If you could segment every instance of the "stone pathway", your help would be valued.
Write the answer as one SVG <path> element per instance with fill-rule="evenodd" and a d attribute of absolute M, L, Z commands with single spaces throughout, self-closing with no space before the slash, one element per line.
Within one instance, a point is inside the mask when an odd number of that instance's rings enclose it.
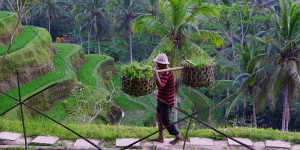
<path fill-rule="evenodd" d="M 57 137 L 39 136 L 35 138 L 26 138 L 29 144 L 29 148 L 38 149 L 95 149 L 91 144 L 82 139 L 78 139 L 75 141 L 61 140 Z M 230 139 L 228 139 L 225 141 L 215 140 L 207 138 L 192 137 L 185 145 L 185 149 L 192 150 L 248 150 L 244 147 Z M 290 142 L 275 140 L 274 141 L 270 140 L 255 142 L 249 139 L 245 138 L 234 138 L 237 140 L 241 141 L 241 142 L 253 147 L 256 150 L 300 150 L 300 144 L 292 146 Z M 164 143 L 145 141 L 136 143 L 132 149 L 153 150 L 172 150 L 183 149 L 184 141 L 179 142 L 178 144 L 174 145 L 169 144 L 169 141 L 174 140 L 171 138 L 166 138 Z M 24 139 L 20 133 L 2 132 L 0 135 L 0 149 L 18 148 L 25 149 L 25 144 Z M 105 150 L 117 150 L 124 146 L 126 146 L 138 140 L 139 139 L 133 138 L 124 138 L 120 139 L 116 139 L 115 143 L 110 143 L 110 145 L 105 145 L 105 143 L 99 140 L 95 139 L 90 139 L 92 142 Z M 115 147 L 113 148 L 102 148 L 104 147 Z M 40 146 L 32 146 L 37 144 Z"/>

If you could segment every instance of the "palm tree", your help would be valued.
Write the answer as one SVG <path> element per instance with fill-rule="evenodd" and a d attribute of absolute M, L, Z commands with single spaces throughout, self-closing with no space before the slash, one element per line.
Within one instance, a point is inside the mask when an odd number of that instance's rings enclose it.
<path fill-rule="evenodd" d="M 61 8 L 60 6 L 64 4 L 64 2 L 63 1 L 55 0 L 46 0 L 45 2 L 41 3 L 42 5 L 43 6 L 38 8 L 40 8 L 39 12 L 41 15 L 45 15 L 47 17 L 48 21 L 48 28 L 50 35 L 51 33 L 51 24 L 52 20 L 58 18 L 58 16 L 62 13 Z"/>
<path fill-rule="evenodd" d="M 137 3 L 138 2 L 134 3 L 134 0 L 121 0 L 120 7 L 120 20 L 119 18 L 120 24 L 118 25 L 120 25 L 119 29 L 122 30 L 124 30 L 126 34 L 126 38 L 129 48 L 130 54 L 130 58 L 131 62 L 133 61 L 132 46 L 132 36 L 131 21 L 135 18 L 136 18 L 138 14 L 135 12 L 139 9 L 141 9 L 137 6 L 141 6 Z"/>
<path fill-rule="evenodd" d="M 101 37 L 103 34 L 107 34 L 109 29 L 107 25 L 109 24 L 109 20 L 107 18 L 105 14 L 105 10 L 106 2 L 102 1 L 94 0 L 92 0 L 87 2 L 85 1 L 76 1 L 76 5 L 74 7 L 73 11 L 77 11 L 72 13 L 74 14 L 74 13 L 78 12 L 78 13 L 75 18 L 75 22 L 76 22 L 80 29 L 81 34 L 85 31 L 89 32 L 88 33 L 88 54 L 90 54 L 90 40 L 92 32 L 94 31 L 98 44 L 98 52 L 100 56 L 101 54 L 101 44 L 100 46 Z"/>
<path fill-rule="evenodd" d="M 146 10 L 148 13 L 154 15 L 152 16 L 156 16 L 158 14 L 159 0 L 147 0 Z M 156 37 L 155 35 L 151 35 L 150 33 L 150 39 L 151 45 L 152 47 L 152 42 L 153 44 L 153 48 L 155 48 L 156 44 Z M 153 39 L 153 42 L 152 41 Z"/>
<path fill-rule="evenodd" d="M 223 38 L 217 33 L 213 31 L 207 30 L 199 30 L 199 21 L 210 18 L 217 17 L 218 13 L 217 8 L 213 5 L 208 4 L 204 3 L 199 5 L 192 0 L 162 0 L 159 4 L 159 10 L 160 14 L 156 15 L 150 13 L 142 15 L 136 18 L 133 22 L 133 28 L 136 33 L 144 32 L 145 31 L 151 34 L 158 36 L 163 37 L 159 44 L 156 46 L 148 60 L 148 63 L 153 63 L 153 59 L 160 53 L 165 52 L 169 52 L 170 56 L 171 68 L 179 65 L 181 60 L 181 56 L 182 50 L 186 57 L 201 55 L 205 57 L 209 57 L 200 47 L 193 43 L 193 40 L 208 40 L 215 44 L 219 46 L 223 44 Z M 175 108 L 177 105 L 177 92 L 175 92 Z M 175 109 L 175 122 L 177 119 L 177 112 Z"/>
<path fill-rule="evenodd" d="M 274 13 L 273 21 L 276 27 L 271 31 L 271 36 L 269 40 L 261 40 L 271 47 L 269 53 L 265 54 L 268 61 L 268 69 L 262 81 L 258 95 L 258 99 L 268 99 L 272 105 L 274 110 L 275 104 L 275 97 L 279 95 L 282 91 L 283 97 L 283 107 L 282 126 L 282 130 L 288 131 L 289 122 L 290 116 L 290 110 L 293 100 L 295 94 L 300 95 L 300 78 L 299 74 L 300 66 L 299 68 L 300 62 L 299 56 L 300 48 L 299 46 L 300 42 L 300 3 L 294 3 L 290 0 L 280 0 L 280 14 Z M 271 9 L 275 12 L 274 8 Z"/>
<path fill-rule="evenodd" d="M 259 75 L 263 74 L 264 70 L 259 62 L 264 58 L 265 54 L 261 54 L 265 47 L 261 44 L 254 41 L 252 36 L 247 36 L 248 40 L 252 39 L 250 44 L 241 45 L 237 44 L 235 48 L 237 54 L 241 59 L 238 66 L 235 64 L 225 65 L 220 71 L 224 70 L 230 72 L 236 72 L 239 74 L 235 78 L 234 82 L 230 84 L 239 85 L 238 90 L 233 94 L 224 99 L 215 106 L 212 110 L 215 110 L 229 103 L 229 107 L 226 111 L 225 118 L 227 118 L 229 114 L 231 109 L 236 105 L 238 110 L 238 105 L 239 99 L 243 98 L 244 100 L 243 125 L 245 121 L 245 113 L 247 100 L 246 98 L 249 93 L 252 102 L 253 127 L 257 127 L 256 113 L 259 109 L 257 107 L 258 102 L 255 96 L 255 91 L 257 87 L 257 83 Z M 225 82 L 221 80 L 216 82 Z M 262 108 L 263 106 L 258 107 Z M 230 82 L 228 80 L 226 82 Z"/>
<path fill-rule="evenodd" d="M 120 0 L 111 0 L 108 5 L 107 4 L 106 10 L 108 13 L 108 17 L 111 23 L 111 27 L 112 37 L 114 49 L 117 50 L 116 43 L 115 44 L 115 39 L 114 28 L 118 21 L 120 17 L 119 14 L 119 12 L 120 2 L 121 4 Z"/>
<path fill-rule="evenodd" d="M 148 59 L 151 63 L 153 59 L 158 54 L 162 52 L 170 52 L 171 58 L 171 67 L 174 67 L 180 64 L 181 50 L 183 51 L 186 56 L 198 55 L 203 55 L 207 57 L 207 55 L 200 47 L 193 43 L 193 40 L 208 40 L 213 43 L 219 46 L 223 45 L 223 38 L 217 33 L 213 31 L 207 30 L 200 30 L 198 26 L 199 26 L 199 20 L 209 19 L 218 16 L 218 12 L 217 8 L 213 5 L 203 3 L 200 5 L 195 5 L 194 0 L 167 0 L 165 1 L 160 1 L 159 7 L 160 6 L 159 10 L 160 14 L 156 16 L 150 13 L 142 15 L 136 18 L 133 22 L 133 30 L 138 33 L 145 31 L 151 34 L 163 37 L 152 53 L 150 58 Z"/>

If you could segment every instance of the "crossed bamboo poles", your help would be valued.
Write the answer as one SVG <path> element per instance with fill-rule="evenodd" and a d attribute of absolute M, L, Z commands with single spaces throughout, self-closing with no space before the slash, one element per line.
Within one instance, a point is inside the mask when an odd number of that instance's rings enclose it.
<path fill-rule="evenodd" d="M 23 131 L 25 142 L 25 148 L 28 149 L 28 145 L 27 140 L 25 123 L 23 110 L 22 107 L 24 105 L 34 111 L 40 114 L 56 123 L 75 134 L 89 143 L 99 150 L 101 150 L 101 148 L 86 138 L 75 131 L 66 126 L 52 118 L 46 115 L 40 111 L 25 103 L 25 102 L 29 100 L 33 97 L 46 90 L 52 87 L 57 84 L 55 84 L 50 86 L 42 90 L 26 99 L 22 101 L 21 97 L 21 93 L 19 81 L 19 74 L 16 70 L 17 77 L 18 89 L 19 94 L 19 98 L 16 98 L 12 96 L 1 90 L 0 89 L 0 93 L 4 94 L 9 97 L 18 102 L 19 103 L 15 105 L 10 108 L 4 112 L 0 114 L 0 117 L 20 105 L 20 109 L 22 117 L 21 116 L 22 121 Z M 179 108 L 175 107 L 173 107 L 187 116 L 183 118 L 174 123 L 175 124 L 176 124 L 185 120 L 188 118 L 193 119 L 202 124 L 206 126 L 226 137 L 248 148 L 253 150 L 253 148 L 227 135 L 216 129 L 205 123 L 194 117 L 196 115 L 210 108 L 211 107 L 208 107 L 196 112 L 193 111 L 193 113 L 189 114 Z M 135 144 L 146 139 L 147 138 L 163 130 L 170 126 L 167 126 L 148 135 L 129 145 L 122 148 L 123 149 L 127 149 L 131 147 Z M 163 101 L 160 102 L 162 102 L 169 105 L 169 104 Z M 188 127 L 187 131 L 187 133 L 189 129 Z M 185 139 L 185 141 L 187 137 L 186 135 Z"/>

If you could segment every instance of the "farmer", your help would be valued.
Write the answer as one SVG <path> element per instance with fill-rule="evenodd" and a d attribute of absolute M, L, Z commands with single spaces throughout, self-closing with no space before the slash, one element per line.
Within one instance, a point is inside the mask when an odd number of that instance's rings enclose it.
<path fill-rule="evenodd" d="M 163 129 L 163 126 L 167 127 L 167 129 L 170 135 L 174 135 L 177 137 L 176 138 L 168 143 L 172 144 L 175 144 L 184 139 L 181 136 L 173 123 L 171 122 L 170 118 L 172 106 L 174 105 L 174 90 L 175 92 L 174 85 L 174 77 L 172 72 L 170 71 L 164 72 L 159 75 L 157 70 L 154 66 L 153 68 L 156 78 L 156 83 L 158 88 L 157 101 L 157 105 L 156 109 L 157 111 L 156 116 L 159 130 Z M 156 62 L 158 69 L 167 69 L 169 68 L 168 64 L 169 64 L 166 54 L 162 53 L 161 52 L 154 60 L 154 62 Z M 160 131 L 158 137 L 153 139 L 150 140 L 164 143 L 163 132 L 164 131 Z"/>

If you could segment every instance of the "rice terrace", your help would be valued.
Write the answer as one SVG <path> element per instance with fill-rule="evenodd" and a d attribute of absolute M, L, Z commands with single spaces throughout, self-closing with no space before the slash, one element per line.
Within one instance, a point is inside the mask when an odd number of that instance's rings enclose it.
<path fill-rule="evenodd" d="M 242 150 L 246 149 L 257 150 L 300 150 L 300 0 L 295 0 L 0 0 L 0 149 L 24 149 L 28 150 L 43 149 L 99 149 L 108 150 L 131 149 L 154 150 Z"/>

